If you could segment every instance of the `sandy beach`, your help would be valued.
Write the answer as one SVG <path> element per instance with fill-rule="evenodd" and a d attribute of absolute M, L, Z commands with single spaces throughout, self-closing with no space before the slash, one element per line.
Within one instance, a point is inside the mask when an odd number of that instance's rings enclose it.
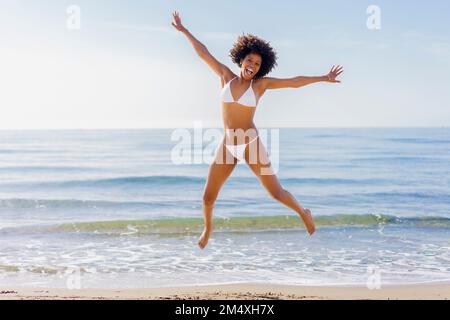
<path fill-rule="evenodd" d="M 230 299 L 253 300 L 277 299 L 290 300 L 355 299 L 374 299 L 378 300 L 393 299 L 433 299 L 446 300 L 450 299 L 450 284 L 427 284 L 396 286 L 386 286 L 379 289 L 370 290 L 365 287 L 334 287 L 318 286 L 314 287 L 287 285 L 265 284 L 229 284 L 224 285 L 154 288 L 132 289 L 79 289 L 39 288 L 14 288 L 0 287 L 0 299 L 29 300 L 58 300 L 125 299 L 176 300 L 180 299 L 205 300 L 221 299 L 226 300 Z"/>

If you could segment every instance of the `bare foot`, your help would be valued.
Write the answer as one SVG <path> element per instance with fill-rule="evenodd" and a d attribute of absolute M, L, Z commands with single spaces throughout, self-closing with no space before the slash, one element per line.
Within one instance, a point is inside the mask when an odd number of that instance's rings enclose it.
<path fill-rule="evenodd" d="M 301 214 L 301 217 L 304 223 L 309 234 L 310 235 L 312 235 L 315 231 L 315 226 L 311 212 L 309 209 L 304 209 L 305 214 Z"/>
<path fill-rule="evenodd" d="M 205 248 L 207 244 L 212 231 L 211 229 L 204 228 L 204 229 L 199 239 L 198 244 L 201 249 L 203 249 Z"/>

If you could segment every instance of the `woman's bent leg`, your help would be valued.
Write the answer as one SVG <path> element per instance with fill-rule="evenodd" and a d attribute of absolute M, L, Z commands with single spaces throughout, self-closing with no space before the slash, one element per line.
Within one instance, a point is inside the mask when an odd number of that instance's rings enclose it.
<path fill-rule="evenodd" d="M 249 150 L 255 150 L 255 148 L 248 148 L 246 156 L 247 163 L 251 169 L 259 179 L 262 184 L 272 197 L 298 213 L 303 221 L 309 234 L 312 235 L 315 231 L 315 225 L 310 210 L 302 207 L 297 201 L 291 193 L 284 189 L 282 187 L 277 177 L 274 173 L 270 174 L 263 174 L 271 171 L 268 157 L 265 148 L 258 137 L 258 147 L 259 151 L 257 157 L 249 158 Z M 250 159 L 256 159 L 256 161 L 250 161 Z"/>

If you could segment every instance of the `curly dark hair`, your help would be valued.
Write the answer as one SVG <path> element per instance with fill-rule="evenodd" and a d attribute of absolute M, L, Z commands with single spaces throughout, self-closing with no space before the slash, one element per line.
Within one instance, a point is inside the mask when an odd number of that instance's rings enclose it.
<path fill-rule="evenodd" d="M 251 34 L 243 35 L 239 36 L 237 40 L 230 51 L 229 55 L 234 63 L 242 67 L 241 60 L 245 58 L 248 54 L 253 53 L 261 55 L 262 60 L 260 68 L 256 75 L 253 77 L 256 79 L 261 78 L 268 74 L 277 64 L 277 56 L 275 50 L 271 47 L 270 43 L 265 41 L 257 36 Z"/>

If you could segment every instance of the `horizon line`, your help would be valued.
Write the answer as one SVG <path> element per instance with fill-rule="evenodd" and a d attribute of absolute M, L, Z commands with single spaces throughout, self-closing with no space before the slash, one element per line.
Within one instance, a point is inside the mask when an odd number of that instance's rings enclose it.
<path fill-rule="evenodd" d="M 16 128 L 4 129 L 0 128 L 0 131 L 68 131 L 108 131 L 131 130 L 152 130 L 183 129 L 194 129 L 194 126 L 184 127 L 135 127 L 137 128 L 129 127 L 122 127 L 124 128 L 117 127 L 105 128 L 107 127 L 91 128 Z M 258 128 L 275 129 L 425 129 L 450 128 L 450 125 L 443 125 L 441 126 L 322 126 L 300 127 L 285 127 L 281 126 L 277 127 L 271 126 L 261 126 Z M 225 129 L 222 127 L 204 126 L 203 129 Z"/>

